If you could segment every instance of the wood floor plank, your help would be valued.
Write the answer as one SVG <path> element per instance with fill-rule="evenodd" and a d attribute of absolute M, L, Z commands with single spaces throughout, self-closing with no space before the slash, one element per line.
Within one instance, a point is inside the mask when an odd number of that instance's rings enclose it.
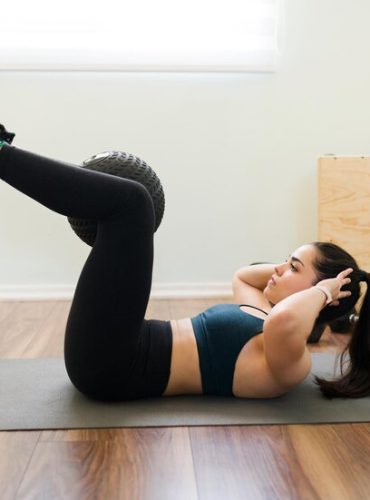
<path fill-rule="evenodd" d="M 64 347 L 64 342 L 65 330 L 71 303 L 70 301 L 54 301 L 49 314 L 44 319 L 41 325 L 37 341 L 37 348 L 34 349 L 33 354 L 34 358 L 49 357 L 63 357 Z"/>
<path fill-rule="evenodd" d="M 12 315 L 17 307 L 17 302 L 15 301 L 0 301 L 0 322 L 4 322 L 10 319 L 12 319 Z M 3 323 L 0 323 L 2 328 L 3 327 Z"/>
<path fill-rule="evenodd" d="M 299 462 L 305 474 L 309 479 L 319 498 L 330 500 L 348 500 L 369 498 L 370 484 L 370 447 L 369 424 L 338 424 L 336 425 L 305 425 L 287 426 L 294 451 L 295 460 Z"/>
<path fill-rule="evenodd" d="M 176 319 L 189 318 L 194 316 L 198 314 L 206 308 L 204 299 L 199 300 L 193 299 L 184 299 L 180 301 L 178 300 L 174 300 L 168 301 L 171 313 L 171 318 Z"/>
<path fill-rule="evenodd" d="M 146 313 L 146 319 L 155 319 L 162 320 L 166 321 L 171 319 L 170 314 L 170 309 L 169 304 L 167 300 L 160 300 L 151 300 L 148 305 Z"/>
<path fill-rule="evenodd" d="M 42 431 L 40 438 L 40 442 L 56 442 L 95 441 L 112 441 L 119 440 L 122 432 L 126 429 L 111 428 L 113 429 L 105 428 L 106 429 L 99 428 L 101 429 L 80 429 L 58 430 L 48 430 Z"/>
<path fill-rule="evenodd" d="M 40 436 L 41 432 L 36 431 L 30 432 L 0 432 L 0 498 L 3 500 L 12 500 L 16 497 L 16 493 L 20 485 L 22 479 L 26 471 Z"/>
<path fill-rule="evenodd" d="M 76 440 L 79 436 L 66 433 L 63 439 L 60 433 L 52 440 L 40 442 L 37 446 L 26 474 L 23 479 L 17 498 L 22 499 L 37 498 L 79 500 L 105 499 L 142 500 L 195 500 L 197 496 L 189 437 L 187 428 L 143 428 L 141 429 L 121 429 L 112 433 L 106 441 L 107 433 L 91 434 L 94 439 Z"/>
<path fill-rule="evenodd" d="M 314 499 L 318 498 L 310 483 L 301 470 L 300 464 L 295 461 L 285 426 L 236 426 L 234 427 L 222 427 L 190 428 L 190 433 L 194 464 L 197 480 L 199 500 L 223 500 L 229 498 L 235 500 L 246 500 L 301 499 Z M 305 491 L 304 497 L 299 496 L 300 491 Z"/>
<path fill-rule="evenodd" d="M 307 425 L 234 427 L 214 428 L 190 428 L 190 434 L 200 500 L 232 498 L 237 499 L 301 499 L 350 500 L 369 498 L 370 484 L 370 424 L 340 424 L 336 425 Z"/>
<path fill-rule="evenodd" d="M 17 302 L 12 315 L 8 317 L 6 321 L 1 321 L 2 335 L 0 346 L 0 356 L 3 358 L 30 358 L 37 357 L 40 350 L 40 346 L 46 337 L 42 325 L 46 318 L 51 314 L 54 307 L 54 302 Z"/>

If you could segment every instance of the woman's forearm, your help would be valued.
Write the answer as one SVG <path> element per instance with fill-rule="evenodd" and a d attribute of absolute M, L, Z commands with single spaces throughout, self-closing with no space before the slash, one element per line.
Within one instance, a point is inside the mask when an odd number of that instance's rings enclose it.
<path fill-rule="evenodd" d="M 234 280 L 240 280 L 241 282 L 262 290 L 266 287 L 267 283 L 271 277 L 274 272 L 274 264 L 257 264 L 244 267 L 235 272 Z"/>

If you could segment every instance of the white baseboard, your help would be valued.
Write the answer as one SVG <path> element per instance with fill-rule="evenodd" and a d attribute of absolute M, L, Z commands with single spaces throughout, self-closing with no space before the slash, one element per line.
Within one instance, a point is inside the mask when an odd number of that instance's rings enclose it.
<path fill-rule="evenodd" d="M 154 283 L 152 288 L 151 299 L 180 299 L 224 297 L 232 297 L 231 283 L 166 283 L 158 284 Z M 59 300 L 71 300 L 73 296 L 75 288 L 73 285 L 18 285 L 6 286 L 0 286 L 0 300 L 7 301 L 24 301 Z"/>
<path fill-rule="evenodd" d="M 15 301 L 62 300 L 71 300 L 74 294 L 75 286 L 69 285 L 10 285 L 8 286 L 0 286 L 0 300 Z"/>

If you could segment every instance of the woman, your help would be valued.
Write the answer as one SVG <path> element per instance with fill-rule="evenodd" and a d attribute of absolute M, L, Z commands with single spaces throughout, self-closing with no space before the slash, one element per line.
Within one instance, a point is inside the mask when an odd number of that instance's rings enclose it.
<path fill-rule="evenodd" d="M 180 394 L 212 394 L 251 398 L 268 398 L 282 395 L 305 379 L 310 372 L 311 360 L 306 341 L 316 321 L 329 321 L 350 311 L 359 298 L 361 281 L 368 283 L 368 274 L 360 270 L 354 260 L 347 252 L 332 244 L 317 243 L 301 246 L 282 264 L 249 266 L 236 272 L 233 282 L 235 304 L 218 305 L 195 317 L 171 321 L 144 320 L 150 292 L 153 257 L 154 212 L 151 198 L 147 190 L 139 183 L 42 157 L 10 145 L 14 136 L 0 125 L 0 177 L 7 183 L 52 210 L 65 216 L 98 220 L 98 228 L 96 240 L 79 278 L 67 323 L 65 338 L 65 362 L 69 377 L 78 390 L 93 399 L 113 401 Z M 349 370 L 337 381 L 316 380 L 326 396 L 362 397 L 370 394 L 369 295 L 367 289 L 360 317 L 349 348 L 351 363 Z"/>

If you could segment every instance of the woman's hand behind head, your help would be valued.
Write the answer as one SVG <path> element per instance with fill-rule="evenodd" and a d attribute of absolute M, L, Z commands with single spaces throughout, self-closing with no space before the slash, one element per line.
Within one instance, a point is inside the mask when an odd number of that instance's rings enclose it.
<path fill-rule="evenodd" d="M 342 290 L 342 287 L 351 282 L 351 278 L 348 277 L 353 272 L 353 268 L 348 268 L 341 272 L 334 278 L 325 279 L 318 282 L 316 286 L 324 291 L 325 289 L 328 293 L 327 296 L 332 298 L 330 305 L 334 306 L 339 305 L 339 300 L 343 298 L 351 296 L 351 292 L 347 290 Z"/>

